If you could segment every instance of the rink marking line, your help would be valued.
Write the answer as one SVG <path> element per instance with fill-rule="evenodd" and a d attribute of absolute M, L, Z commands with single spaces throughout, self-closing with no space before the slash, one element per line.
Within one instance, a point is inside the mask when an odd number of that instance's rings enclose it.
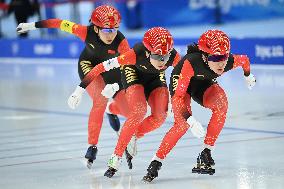
<path fill-rule="evenodd" d="M 36 146 L 30 146 L 14 148 L 2 149 L 0 149 L 0 152 L 10 151 L 26 149 L 33 149 L 47 147 L 55 146 L 59 146 L 69 144 L 75 144 L 80 145 L 81 143 L 85 145 L 86 145 L 87 142 L 86 139 L 83 140 L 71 142 L 61 143 L 57 143 L 54 141 L 52 142 L 55 142 L 51 144 L 47 144 Z M 160 140 L 152 140 L 150 141 L 144 141 L 142 145 L 147 144 L 159 143 L 162 141 Z M 222 135 L 223 136 L 228 136 L 240 134 L 244 134 L 245 132 L 244 131 L 240 132 L 230 133 Z M 187 136 L 189 137 L 184 137 L 181 139 L 186 140 L 198 140 L 197 138 L 192 136 Z M 24 157 L 36 155 L 42 155 L 42 153 L 38 153 L 40 154 L 26 154 L 21 155 L 19 156 Z M 115 145 L 115 143 L 110 145 L 104 145 L 100 147 L 107 148 L 113 148 Z M 113 138 L 109 139 L 101 139 L 100 142 L 103 143 L 107 141 L 113 141 Z M 60 151 L 53 151 L 49 152 L 46 152 L 46 154 L 51 153 L 60 153 Z M 5 157 L 0 157 L 0 159 L 12 158 L 14 157 L 7 156 L 3 156 Z M 17 143 L 23 143 L 22 141 L 18 141 Z M 64 138 L 62 137 L 55 137 L 58 138 Z M 42 139 L 45 140 L 45 141 L 50 139 Z M 16 158 L 18 157 L 13 156 Z M 73 149 L 76 150 L 78 149 Z M 79 149 L 82 150 L 84 149 Z M 160 133 L 159 135 L 161 135 Z"/>
<path fill-rule="evenodd" d="M 47 140 L 58 139 L 72 136 L 69 134 L 73 132 L 71 131 L 77 131 L 80 133 L 86 133 L 84 134 L 80 134 L 80 137 L 86 137 L 87 133 L 86 128 L 71 128 L 73 129 L 69 129 L 67 135 L 65 135 L 61 133 L 61 135 L 47 138 L 45 137 L 41 137 L 39 136 L 44 136 L 48 134 L 56 133 L 60 132 L 60 130 L 48 131 L 48 130 L 43 132 L 31 134 L 17 135 L 9 136 L 3 136 L 2 139 L 5 138 L 14 138 L 18 139 L 20 137 L 26 137 L 35 136 L 40 138 L 34 139 L 23 140 L 13 141 L 9 141 L 1 143 L 0 142 L 0 146 L 3 146 L 9 144 L 13 144 L 31 142 L 38 142 Z M 284 134 L 283 132 L 273 131 L 262 130 L 250 129 L 237 128 L 229 127 L 224 127 L 225 130 L 242 131 L 242 133 L 244 132 L 259 133 L 274 134 L 278 134 L 282 135 Z M 155 133 L 147 136 L 151 137 L 163 135 L 165 134 L 167 130 L 161 130 L 161 132 Z M 112 137 L 110 138 L 101 139 L 100 141 L 109 141 L 114 139 Z M 223 136 L 231 135 L 232 134 L 237 134 L 241 132 L 239 132 L 235 133 L 234 131 L 233 133 L 223 134 Z M 168 124 L 168 125 L 172 124 L 171 122 L 167 122 L 164 124 Z M 194 137 L 189 137 L 185 139 L 194 139 Z M 74 136 L 78 136 L 79 138 L 79 135 L 71 135 Z M 64 127 L 63 132 L 65 128 Z M 60 145 L 60 144 L 61 143 L 57 144 Z"/>
<path fill-rule="evenodd" d="M 7 159 L 23 157 L 35 156 L 48 154 L 52 154 L 66 152 L 70 152 L 80 150 L 80 151 L 85 149 L 77 148 L 73 148 L 69 149 L 66 149 L 62 150 L 52 151 L 36 153 L 25 154 L 14 156 L 6 156 L 0 157 L 0 161 L 2 159 Z M 55 144 L 49 144 L 41 146 L 33 146 L 27 147 L 25 148 L 24 149 L 33 148 L 33 149 L 38 148 L 40 148 L 48 146 L 61 146 L 66 144 L 59 143 Z M 144 141 L 143 144 L 158 144 L 162 141 L 160 140 L 154 140 L 156 141 L 150 140 L 152 141 Z M 197 138 L 193 137 L 182 137 L 182 140 L 198 140 Z M 229 133 L 225 135 L 221 135 L 224 136 L 235 135 L 240 134 L 244 134 L 244 132 L 238 132 L 236 133 Z M 115 144 L 110 144 L 112 145 L 104 145 L 103 147 L 104 149 L 113 148 Z M 75 144 L 80 144 L 80 143 L 76 141 Z M 1 149 L 0 151 L 5 151 L 5 149 Z M 190 146 L 195 146 L 195 144 L 194 144 Z M 86 143 L 85 141 L 81 143 Z M 6 151 L 10 151 L 12 150 L 8 150 Z M 18 149 L 22 149 L 24 148 L 21 148 Z M 14 147 L 13 150 L 15 150 Z M 71 143 L 66 143 L 69 144 Z M 101 142 L 103 142 L 102 140 Z"/>
<path fill-rule="evenodd" d="M 46 163 L 60 161 L 68 160 L 73 159 L 80 159 L 85 158 L 80 156 L 81 157 L 71 157 L 56 159 L 46 160 L 38 161 L 28 162 L 18 163 L 12 164 L 0 165 L 0 168 L 3 167 L 17 166 L 24 165 L 34 164 L 41 163 Z M 258 138 L 250 139 L 234 140 L 230 141 L 217 142 L 217 144 L 221 145 L 222 144 L 226 144 L 242 142 L 251 142 L 263 140 L 268 140 L 280 138 L 283 138 L 284 136 L 276 136 L 272 137 L 262 137 Z M 198 147 L 196 146 L 200 147 L 200 144 L 196 144 L 194 145 L 190 145 L 178 147 L 175 147 L 175 149 L 181 149 L 183 148 Z M 102 155 L 97 155 L 101 157 L 108 156 L 110 155 L 108 154 L 100 154 Z M 141 152 L 154 151 L 151 149 L 148 150 L 142 150 L 138 152 Z"/>
<path fill-rule="evenodd" d="M 49 160 L 36 161 L 30 162 L 16 163 L 14 164 L 0 165 L 0 168 L 3 167 L 17 166 L 22 165 L 27 165 L 41 163 L 46 163 L 60 161 L 64 161 L 70 159 L 79 159 L 84 157 L 68 157 L 66 158 L 55 159 Z"/>
<path fill-rule="evenodd" d="M 49 154 L 63 153 L 68 152 L 72 152 L 82 150 L 82 148 L 74 148 L 72 149 L 67 149 L 55 151 L 50 151 L 38 153 L 30 154 L 25 154 L 14 156 L 8 156 L 0 157 L 0 160 L 7 159 L 27 157 L 33 156 L 37 156 Z"/>
<path fill-rule="evenodd" d="M 42 115 L 16 115 L 6 116 L 2 115 L 4 116 L 0 116 L 0 120 L 18 120 L 16 121 L 23 120 L 38 119 L 44 118 L 43 117 Z"/>
<path fill-rule="evenodd" d="M 42 113 L 59 115 L 70 116 L 87 117 L 88 117 L 88 114 L 84 113 L 78 113 L 58 111 L 47 110 L 37 109 L 26 108 L 12 107 L 0 106 L 0 110 L 15 111 L 33 112 L 38 113 Z M 284 135 L 284 132 L 272 131 L 267 130 L 247 129 L 238 128 L 228 127 L 225 126 L 224 129 L 229 129 L 233 130 L 234 129 L 243 130 L 249 132 L 253 132 L 268 133 L 279 134 Z M 169 121 L 165 121 L 166 124 L 173 124 L 173 122 Z M 125 121 L 125 119 L 124 117 L 120 117 L 121 119 L 119 120 Z M 104 116 L 104 120 L 106 118 L 105 114 Z"/>
<path fill-rule="evenodd" d="M 80 126 L 77 125 L 86 125 L 86 123 L 60 123 L 62 124 L 54 125 L 44 125 L 39 127 L 41 128 L 36 128 L 41 133 L 37 132 L 40 134 L 50 131 L 51 132 L 52 130 L 56 131 L 61 132 L 67 129 L 71 129 L 72 130 L 76 128 L 77 128 L 78 130 Z M 30 131 L 35 128 L 16 128 L 17 129 L 9 130 L 1 130 L 0 128 L 0 132 L 3 133 L 7 134 L 11 134 L 10 136 L 8 135 L 1 135 L 0 133 L 0 138 L 7 137 L 14 137 L 25 136 L 26 132 L 30 132 Z M 19 135 L 15 136 L 15 132 L 23 135 Z M 82 127 L 80 129 L 85 129 L 88 127 Z M 71 127 L 71 125 L 73 126 L 74 124 L 74 127 Z M 36 135 L 35 133 L 34 135 Z M 31 136 L 30 134 L 29 136 Z M 62 128 L 63 127 L 65 128 Z"/>
<path fill-rule="evenodd" d="M 82 113 L 74 113 L 70 112 L 54 111 L 48 110 L 36 109 L 22 108 L 8 107 L 4 106 L 0 106 L 0 110 L 18 111 L 33 112 L 40 113 L 53 114 L 57 115 L 72 116 L 84 117 L 88 117 L 88 114 Z M 249 132 L 255 132 L 268 133 L 284 135 L 284 132 L 274 131 L 265 130 L 249 129 L 244 129 L 238 128 L 238 131 L 239 130 L 243 130 Z M 226 127 L 225 125 L 224 129 L 229 129 L 234 130 L 232 129 L 237 129 L 237 128 L 230 127 Z M 173 122 L 169 121 L 165 121 L 166 124 L 173 124 Z M 122 121 L 125 121 L 125 118 L 121 118 Z M 104 114 L 104 119 L 106 119 L 106 117 Z"/>
<path fill-rule="evenodd" d="M 38 136 L 51 134 L 58 133 L 67 133 L 69 135 L 68 133 L 76 131 L 86 131 L 87 128 L 78 128 L 79 126 L 71 128 L 69 128 L 63 127 L 65 128 L 60 129 L 60 128 L 57 130 L 49 130 L 38 132 L 33 131 L 33 129 L 27 130 L 28 131 L 26 132 L 31 131 L 34 133 L 25 134 L 27 133 L 23 134 L 14 134 L 17 132 L 15 131 L 13 135 L 9 136 L 5 135 L 0 135 L 0 137 L 3 141 L 3 139 L 8 139 L 6 138 L 11 139 L 21 137 L 25 137 Z M 1 131 L 0 131 L 0 132 L 5 133 Z M 0 145 L 2 144 L 1 142 Z"/>
<path fill-rule="evenodd" d="M 251 129 L 240 128 L 230 127 L 226 127 L 226 125 L 223 129 L 231 130 L 235 130 L 249 132 L 263 133 L 270 134 L 275 134 L 284 135 L 284 132 L 274 131 L 265 130 Z"/>
<path fill-rule="evenodd" d="M 83 113 L 76 113 L 68 112 L 58 111 L 54 111 L 39 109 L 28 108 L 12 107 L 0 106 L 0 110 L 15 111 L 31 112 L 38 113 L 42 113 L 51 114 L 60 115 L 73 116 L 84 117 L 88 116 L 87 114 Z"/>

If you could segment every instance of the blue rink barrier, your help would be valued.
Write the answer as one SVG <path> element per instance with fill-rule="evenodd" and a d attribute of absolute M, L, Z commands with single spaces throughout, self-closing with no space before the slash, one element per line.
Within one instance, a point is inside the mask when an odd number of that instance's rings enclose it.
<path fill-rule="evenodd" d="M 78 58 L 81 52 L 84 47 L 84 43 L 77 39 L 70 38 L 66 39 L 0 39 L 0 65 L 1 63 L 1 59 L 6 58 L 56 58 L 71 59 Z M 231 52 L 235 54 L 246 54 L 251 59 L 251 63 L 262 64 L 284 64 L 284 38 L 251 38 L 237 39 L 233 38 L 231 41 Z M 191 38 L 185 38 L 183 39 L 179 38 L 175 40 L 175 48 L 183 55 L 186 53 L 187 45 L 197 41 L 197 39 Z M 128 40 L 131 46 L 132 46 L 141 39 L 137 39 L 133 38 Z"/>

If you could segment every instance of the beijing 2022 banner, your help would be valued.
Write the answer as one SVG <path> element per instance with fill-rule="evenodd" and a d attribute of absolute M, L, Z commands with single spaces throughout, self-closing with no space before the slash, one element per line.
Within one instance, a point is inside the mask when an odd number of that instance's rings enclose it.
<path fill-rule="evenodd" d="M 202 23 L 231 22 L 235 21 L 254 20 L 260 20 L 280 17 L 284 17 L 284 0 L 175 0 L 137 0 L 140 6 L 139 8 L 141 13 L 141 21 L 145 27 L 152 27 L 157 25 L 158 22 L 160 26 L 167 26 L 186 25 Z"/>

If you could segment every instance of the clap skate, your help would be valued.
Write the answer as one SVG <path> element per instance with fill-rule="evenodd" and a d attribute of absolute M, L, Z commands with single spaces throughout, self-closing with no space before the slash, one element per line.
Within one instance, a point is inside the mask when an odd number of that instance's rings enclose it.
<path fill-rule="evenodd" d="M 162 163 L 156 160 L 153 160 L 150 164 L 147 170 L 148 171 L 146 175 L 143 177 L 142 181 L 146 182 L 144 183 L 149 183 L 154 179 L 157 177 L 158 177 L 158 171 L 161 169 Z"/>
<path fill-rule="evenodd" d="M 133 166 L 132 163 L 133 156 L 130 155 L 127 149 L 125 151 L 125 155 L 128 165 L 129 169 L 132 169 Z"/>
<path fill-rule="evenodd" d="M 109 169 L 104 173 L 104 177 L 105 176 L 109 178 L 113 177 L 113 176 L 116 172 L 117 170 L 113 168 L 109 167 Z"/>
<path fill-rule="evenodd" d="M 210 150 L 207 148 L 205 148 L 199 155 L 197 159 L 197 166 L 192 169 L 192 173 L 205 174 L 213 175 L 215 173 L 215 169 L 212 167 L 216 164 L 215 163 L 211 156 L 211 150 Z"/>
<path fill-rule="evenodd" d="M 135 135 L 134 134 L 131 139 L 127 146 L 126 151 L 125 149 L 125 154 L 129 169 L 132 169 L 133 165 L 132 166 L 132 161 L 133 157 L 137 155 L 137 139 Z"/>
<path fill-rule="evenodd" d="M 109 178 L 111 178 L 117 171 L 122 161 L 122 159 L 116 155 L 114 154 L 113 154 L 108 162 L 108 167 L 109 167 L 107 171 L 104 173 L 104 177 L 105 176 Z"/>
<path fill-rule="evenodd" d="M 120 121 L 117 115 L 109 113 L 106 113 L 111 127 L 112 127 L 114 131 L 118 132 L 120 128 Z"/>
<path fill-rule="evenodd" d="M 98 151 L 96 146 L 90 146 L 87 151 L 85 157 L 87 160 L 87 166 L 90 170 L 91 169 L 93 162 L 96 158 L 97 151 Z"/>

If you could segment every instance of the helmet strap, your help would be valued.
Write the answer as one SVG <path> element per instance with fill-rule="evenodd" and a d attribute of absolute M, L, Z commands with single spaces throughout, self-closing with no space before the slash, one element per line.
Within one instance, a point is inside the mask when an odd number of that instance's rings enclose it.
<path fill-rule="evenodd" d="M 202 58 L 204 62 L 204 63 L 208 65 L 208 53 L 206 53 L 202 52 Z"/>

